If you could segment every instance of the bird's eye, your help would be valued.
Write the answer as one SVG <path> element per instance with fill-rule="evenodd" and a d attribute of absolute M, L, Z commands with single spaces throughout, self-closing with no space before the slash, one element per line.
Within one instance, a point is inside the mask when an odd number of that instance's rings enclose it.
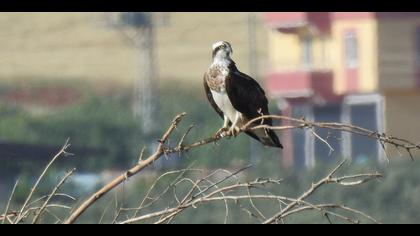
<path fill-rule="evenodd" d="M 224 45 L 221 45 L 220 48 L 223 49 L 227 46 Z"/>

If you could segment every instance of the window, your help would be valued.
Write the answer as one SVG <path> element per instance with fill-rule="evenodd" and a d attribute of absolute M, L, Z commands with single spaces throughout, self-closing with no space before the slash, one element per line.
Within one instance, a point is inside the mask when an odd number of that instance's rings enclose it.
<path fill-rule="evenodd" d="M 343 103 L 343 110 L 341 119 L 342 123 L 352 124 L 358 126 L 381 133 L 385 131 L 384 102 L 384 98 L 379 94 L 369 94 L 365 95 L 350 95 L 345 97 Z M 386 163 L 386 155 L 380 143 L 367 137 L 362 136 L 350 133 L 342 133 L 342 146 L 343 156 L 347 158 L 350 157 L 359 163 L 376 160 L 380 163 Z"/>
<path fill-rule="evenodd" d="M 312 45 L 313 41 L 311 37 L 307 36 L 301 39 L 303 40 L 301 42 L 302 46 L 302 58 L 303 66 L 306 68 L 310 68 L 312 65 L 312 56 L 313 58 L 312 51 Z"/>
<path fill-rule="evenodd" d="M 349 68 L 356 68 L 358 64 L 358 44 L 356 32 L 352 31 L 347 31 L 349 32 L 346 32 L 344 37 L 345 49 L 345 59 L 346 67 Z"/>
<path fill-rule="evenodd" d="M 353 160 L 356 160 L 356 162 L 365 162 L 374 159 L 378 159 L 379 151 L 380 151 L 377 146 L 377 141 L 372 139 L 368 137 L 353 135 L 351 135 L 351 151 Z M 376 104 L 372 103 L 371 104 L 367 103 L 368 104 L 357 104 L 349 106 L 350 112 L 350 117 L 352 124 L 369 129 L 374 131 L 378 130 L 378 126 L 376 116 Z"/>

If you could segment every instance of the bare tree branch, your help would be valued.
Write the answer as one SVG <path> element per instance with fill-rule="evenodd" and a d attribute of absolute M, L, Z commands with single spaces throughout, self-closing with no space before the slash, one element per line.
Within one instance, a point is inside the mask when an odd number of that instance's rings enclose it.
<path fill-rule="evenodd" d="M 359 223 L 358 219 L 351 218 L 343 213 L 352 213 L 378 223 L 374 218 L 358 210 L 338 204 L 329 203 L 325 204 L 313 203 L 306 201 L 309 197 L 315 194 L 320 187 L 330 184 L 336 184 L 340 186 L 356 186 L 381 177 L 378 172 L 343 176 L 335 176 L 345 163 L 345 159 L 323 178 L 312 185 L 297 198 L 293 198 L 273 194 L 267 189 L 267 185 L 280 185 L 282 180 L 264 179 L 260 178 L 254 181 L 242 183 L 236 175 L 252 167 L 248 166 L 233 172 L 222 170 L 217 170 L 204 177 L 196 179 L 185 177 L 186 173 L 192 171 L 203 171 L 189 167 L 183 170 L 169 172 L 159 176 L 147 191 L 137 208 L 128 208 L 116 207 L 117 213 L 114 217 L 114 223 L 128 224 L 149 221 L 156 223 L 169 223 L 188 208 L 197 208 L 199 204 L 220 202 L 224 204 L 225 212 L 224 223 L 228 222 L 229 210 L 228 202 L 232 201 L 236 203 L 247 213 L 265 223 L 272 223 L 283 222 L 288 216 L 311 210 L 319 211 L 332 224 L 331 217 L 353 223 Z M 193 142 L 189 144 L 185 141 L 193 126 L 189 127 L 178 142 L 172 148 L 169 144 L 169 138 L 178 125 L 186 114 L 182 113 L 175 117 L 166 131 L 158 142 L 160 142 L 154 153 L 145 158 L 144 149 L 142 149 L 138 163 L 133 167 L 110 182 L 80 204 L 63 223 L 70 224 L 75 223 L 84 212 L 109 192 L 162 157 L 174 153 L 182 153 L 194 148 L 219 141 L 224 138 L 218 135 Z M 270 116 L 259 117 L 249 122 L 241 128 L 241 132 L 263 128 L 276 130 L 297 129 L 308 129 L 315 137 L 328 146 L 330 153 L 335 150 L 326 140 L 315 132 L 315 128 L 347 132 L 375 139 L 385 148 L 385 144 L 392 145 L 398 149 L 406 150 L 412 158 L 412 151 L 420 148 L 420 144 L 415 144 L 407 140 L 390 136 L 351 125 L 337 123 L 315 122 L 282 116 Z M 48 207 L 68 207 L 48 203 L 58 190 L 61 184 L 55 188 L 41 207 L 30 207 L 29 203 L 39 183 L 51 165 L 61 154 L 66 154 L 65 150 L 68 146 L 67 141 L 63 148 L 47 166 L 35 184 L 20 211 L 12 212 L 6 211 L 0 220 L 9 221 L 11 217 L 16 217 L 15 223 L 19 223 L 30 214 L 35 213 L 34 223 L 38 222 L 42 212 L 49 212 Z M 152 197 L 151 193 L 161 178 L 173 174 L 179 175 L 156 196 Z M 150 211 L 146 210 L 151 208 L 172 190 L 174 201 L 166 205 L 165 209 Z M 279 211 L 268 213 L 257 207 L 257 200 L 274 202 L 279 205 Z M 289 125 L 283 126 L 273 126 L 261 125 L 260 121 L 268 118 L 287 121 Z M 133 211 L 132 217 L 123 221 L 117 222 L 120 215 L 131 212 Z M 219 171 L 229 173 L 220 179 L 215 179 Z M 228 184 L 229 180 L 235 178 L 236 183 Z M 266 193 L 253 193 L 253 191 L 263 191 Z M 58 223 L 63 221 L 56 217 Z M 67 175 L 60 183 L 64 183 Z M 333 209 L 345 212 L 339 213 Z"/>
<path fill-rule="evenodd" d="M 333 174 L 334 176 L 338 170 L 343 166 L 346 161 L 347 160 L 344 160 L 325 177 L 316 183 L 314 184 L 295 201 L 286 206 L 283 210 L 273 216 L 263 223 L 268 224 L 272 223 L 280 218 L 284 217 L 284 215 L 294 207 L 311 195 L 319 188 L 323 185 L 330 183 L 336 183 L 340 184 L 341 183 L 345 180 L 357 178 L 354 176 L 346 176 L 337 178 L 333 178 Z M 372 179 L 373 179 L 381 177 L 383 176 L 378 173 L 373 173 L 369 174 L 362 174 L 357 176 L 363 180 L 359 181 L 351 184 L 354 185 L 364 183 Z"/>
<path fill-rule="evenodd" d="M 351 133 L 371 138 L 377 140 L 382 146 L 385 152 L 385 144 L 389 145 L 406 150 L 409 155 L 413 159 L 412 153 L 411 152 L 416 149 L 419 150 L 420 148 L 420 144 L 416 144 L 408 140 L 396 137 L 375 131 L 373 131 L 360 127 L 348 124 L 344 124 L 332 122 L 316 122 L 310 121 L 303 119 L 298 119 L 285 116 L 273 115 L 265 115 L 256 118 L 250 121 L 241 128 L 241 131 L 253 130 L 262 128 L 266 129 L 281 130 L 287 129 L 306 128 L 313 130 L 314 127 Z M 270 118 L 274 120 L 287 121 L 293 124 L 292 125 L 282 126 L 277 126 L 257 125 L 259 120 Z M 318 138 L 323 142 L 328 144 L 325 140 L 314 134 Z M 330 149 L 330 151 L 332 146 L 328 145 Z"/>
<path fill-rule="evenodd" d="M 106 185 L 93 195 L 84 202 L 75 210 L 65 222 L 67 224 L 71 224 L 75 222 L 80 216 L 84 212 L 94 203 L 104 195 L 116 187 L 123 182 L 128 178 L 136 174 L 160 158 L 165 152 L 165 148 L 164 143 L 166 142 L 170 135 L 182 119 L 187 113 L 183 113 L 175 117 L 171 124 L 169 128 L 162 137 L 159 141 L 159 145 L 156 150 L 151 156 L 144 160 L 139 162 L 138 164 L 124 174 L 119 176 L 110 183 Z"/>
<path fill-rule="evenodd" d="M 338 204 L 313 204 L 304 200 L 314 194 L 316 189 L 324 185 L 331 183 L 335 183 L 340 184 L 347 180 L 353 180 L 357 178 L 364 179 L 372 179 L 379 178 L 380 174 L 376 173 L 372 173 L 335 177 L 332 176 L 344 165 L 344 160 L 318 183 L 314 184 L 297 199 L 278 195 L 266 194 L 252 194 L 250 190 L 255 187 L 264 187 L 268 183 L 278 185 L 282 182 L 268 179 L 261 179 L 245 183 L 240 183 L 224 186 L 218 186 L 211 182 L 210 185 L 202 190 L 199 195 L 194 195 L 190 194 L 191 190 L 187 190 L 187 200 L 178 201 L 178 205 L 171 208 L 166 208 L 162 210 L 139 216 L 120 222 L 120 224 L 129 224 L 159 218 L 154 223 L 158 224 L 168 222 L 183 211 L 191 207 L 197 208 L 199 204 L 214 202 L 223 202 L 232 201 L 237 202 L 241 200 L 248 200 L 252 202 L 251 207 L 257 212 L 257 216 L 242 206 L 245 211 L 257 218 L 261 218 L 266 219 L 262 211 L 256 208 L 252 200 L 280 201 L 287 206 L 280 211 L 281 215 L 277 214 L 273 217 L 266 220 L 267 223 L 276 222 L 285 218 L 291 215 L 310 210 L 315 210 L 338 218 L 353 223 L 359 223 L 359 221 L 352 219 L 345 215 L 330 211 L 329 209 L 339 209 L 362 216 L 370 220 L 375 223 L 380 223 L 372 217 L 358 210 Z M 237 195 L 233 193 L 241 189 L 247 189 L 247 194 L 243 195 L 241 194 Z M 211 186 L 213 187 L 217 186 L 216 190 L 209 192 L 204 190 Z M 195 186 L 198 181 L 189 180 Z M 367 181 L 361 181 L 356 184 L 362 184 Z M 227 179 L 223 177 L 221 180 Z M 221 183 L 223 181 L 216 181 Z M 225 220 L 226 223 L 226 215 Z"/>

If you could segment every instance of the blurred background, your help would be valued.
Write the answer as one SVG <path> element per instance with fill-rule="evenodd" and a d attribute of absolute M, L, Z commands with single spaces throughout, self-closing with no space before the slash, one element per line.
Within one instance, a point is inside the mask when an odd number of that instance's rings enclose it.
<path fill-rule="evenodd" d="M 175 134 L 179 137 L 190 124 L 196 125 L 188 139 L 192 141 L 212 135 L 223 123 L 208 103 L 203 90 L 202 77 L 211 61 L 211 44 L 220 40 L 231 42 L 233 49 L 233 59 L 241 71 L 254 77 L 264 88 L 269 96 L 271 112 L 310 120 L 349 123 L 419 143 L 420 137 L 420 13 L 331 12 L 210 13 L 128 12 L 107 13 L 0 13 L 0 210 L 5 205 L 15 181 L 20 180 L 15 200 L 17 205 L 21 201 L 44 167 L 69 137 L 71 145 L 70 151 L 76 156 L 61 159 L 43 186 L 46 190 L 56 183 L 65 170 L 77 166 L 77 174 L 73 177 L 67 190 L 83 198 L 109 179 L 136 163 L 141 149 L 151 152 L 174 116 L 182 112 L 189 113 Z M 131 181 L 133 194 L 141 194 L 147 184 L 163 172 L 188 166 L 209 169 L 236 169 L 252 163 L 253 167 L 244 178 L 264 177 L 285 178 L 284 189 L 279 190 L 293 195 L 304 189 L 317 176 L 321 175 L 344 158 L 351 158 L 350 170 L 380 170 L 385 176 L 384 180 L 356 189 L 350 188 L 321 193 L 319 199 L 334 199 L 362 209 L 384 222 L 395 223 L 420 223 L 420 185 L 416 183 L 420 176 L 418 160 L 412 163 L 407 153 L 391 147 L 387 150 L 391 158 L 390 163 L 386 163 L 386 155 L 380 144 L 367 138 L 317 129 L 318 134 L 327 139 L 335 150 L 330 156 L 328 147 L 303 129 L 279 133 L 285 148 L 281 151 L 264 147 L 245 136 L 198 148 L 187 153 L 159 161 Z M 204 214 L 190 213 L 192 217 L 181 218 L 179 222 L 195 223 L 199 222 L 216 223 L 224 213 L 210 207 Z M 101 208 L 91 211 L 84 221 L 89 222 L 101 213 Z M 310 218 L 295 220 L 306 223 Z M 250 220 L 245 217 L 240 221 L 245 223 Z"/>

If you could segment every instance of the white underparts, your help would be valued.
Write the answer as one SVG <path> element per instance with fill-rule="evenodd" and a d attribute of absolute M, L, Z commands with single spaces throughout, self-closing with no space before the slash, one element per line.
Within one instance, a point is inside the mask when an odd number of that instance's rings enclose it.
<path fill-rule="evenodd" d="M 224 123 L 223 128 L 228 128 L 229 126 L 229 119 L 225 114 L 224 117 Z"/>
<path fill-rule="evenodd" d="M 243 115 L 238 111 L 234 108 L 226 92 L 225 91 L 219 92 L 218 92 L 212 90 L 213 99 L 219 108 L 224 114 L 225 118 L 232 123 L 232 127 L 239 127 L 243 126 L 247 122 Z M 226 119 L 225 120 L 225 125 L 226 123 Z"/>
<path fill-rule="evenodd" d="M 240 130 L 237 130 L 246 124 L 250 121 L 241 113 L 234 108 L 226 92 L 225 91 L 221 92 L 217 92 L 212 90 L 213 99 L 219 108 L 224 114 L 224 126 L 222 127 L 229 128 L 231 130 L 235 128 L 237 132 L 238 131 Z M 267 142 L 271 142 L 271 140 L 264 129 L 257 129 L 252 131 L 253 133 L 261 139 L 265 139 Z M 228 127 L 228 124 L 229 120 L 232 124 L 231 127 Z"/>
<path fill-rule="evenodd" d="M 229 98 L 226 92 L 220 92 L 220 93 L 212 90 L 211 93 L 212 91 L 213 98 L 215 102 L 224 115 L 224 126 L 222 127 L 229 128 L 231 130 L 235 128 L 237 130 L 249 122 L 249 120 L 241 113 L 235 109 L 231 103 Z M 270 138 L 269 138 L 264 130 L 265 129 L 257 129 L 252 131 L 253 133 L 261 139 L 265 139 L 270 142 L 271 142 Z M 232 124 L 231 127 L 228 126 L 229 120 Z"/>
<path fill-rule="evenodd" d="M 237 111 L 235 115 L 234 121 L 233 119 L 232 122 L 231 130 L 232 130 L 237 127 L 240 128 L 240 126 L 238 126 L 238 124 L 241 119 L 242 115 L 241 113 Z"/>

